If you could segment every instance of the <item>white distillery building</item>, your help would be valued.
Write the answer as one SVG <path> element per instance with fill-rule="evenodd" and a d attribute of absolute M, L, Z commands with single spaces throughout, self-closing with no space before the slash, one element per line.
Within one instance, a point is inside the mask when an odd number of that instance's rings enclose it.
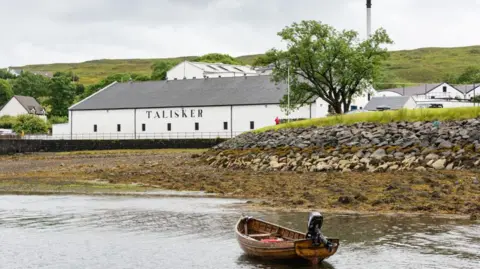
<path fill-rule="evenodd" d="M 275 119 L 306 119 L 326 116 L 328 112 L 328 105 L 321 99 L 315 100 L 311 103 L 288 114 L 280 108 L 280 101 L 287 92 L 287 83 L 273 83 L 270 76 L 256 76 L 204 79 L 194 79 L 136 82 L 113 83 L 69 108 L 69 122 L 65 124 L 55 124 L 52 129 L 52 139 L 148 139 L 163 138 L 167 139 L 184 138 L 229 138 L 248 131 L 268 126 L 275 125 Z M 362 96 L 353 101 L 352 107 L 363 108 L 368 101 L 366 97 Z"/>
<path fill-rule="evenodd" d="M 198 62 L 184 61 L 171 69 L 167 73 L 167 80 L 197 79 L 212 78 L 232 77 L 255 76 L 263 74 L 263 73 L 256 70 L 249 66 L 238 65 L 234 65 L 218 63 L 208 63 Z"/>
<path fill-rule="evenodd" d="M 69 139 L 136 139 L 159 138 L 214 138 L 218 137 L 227 138 L 235 136 L 243 132 L 268 126 L 275 125 L 275 118 L 283 119 L 287 118 L 286 112 L 282 111 L 279 104 L 281 99 L 287 92 L 287 87 L 285 83 L 277 84 L 271 82 L 269 76 L 255 76 L 249 77 L 179 80 L 175 81 L 153 81 L 141 82 L 113 83 L 69 108 L 69 122 L 65 124 L 58 124 L 53 126 L 52 133 L 53 137 Z M 318 113 L 315 102 L 291 113 L 288 117 L 292 119 L 303 119 L 316 117 Z"/>

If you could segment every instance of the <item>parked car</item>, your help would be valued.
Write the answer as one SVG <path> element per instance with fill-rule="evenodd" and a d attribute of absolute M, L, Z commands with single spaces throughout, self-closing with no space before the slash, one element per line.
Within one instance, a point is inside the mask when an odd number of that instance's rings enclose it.
<path fill-rule="evenodd" d="M 418 107 L 416 108 L 443 108 L 443 104 L 420 104 L 416 106 Z"/>
<path fill-rule="evenodd" d="M 359 113 L 372 112 L 368 110 L 359 109 L 357 110 L 352 110 L 344 114 L 355 114 Z"/>

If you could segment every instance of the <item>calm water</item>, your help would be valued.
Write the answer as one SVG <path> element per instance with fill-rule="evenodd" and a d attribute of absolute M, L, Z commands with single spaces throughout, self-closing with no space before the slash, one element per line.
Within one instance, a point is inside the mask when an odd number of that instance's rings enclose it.
<path fill-rule="evenodd" d="M 259 216 L 268 220 L 301 230 L 305 230 L 307 214 L 303 213 L 270 214 L 240 211 L 231 205 L 239 201 L 220 199 L 192 198 L 142 198 L 120 197 L 56 196 L 0 196 L 0 268 L 184 268 L 311 268 L 304 264 L 285 264 L 260 261 L 244 256 L 236 241 L 232 230 L 235 223 L 242 213 Z M 480 268 L 480 224 L 474 222 L 457 220 L 437 220 L 421 218 L 357 217 L 337 215 L 326 215 L 325 233 L 329 236 L 341 238 L 341 247 L 335 255 L 322 264 L 319 268 L 465 268 Z"/>

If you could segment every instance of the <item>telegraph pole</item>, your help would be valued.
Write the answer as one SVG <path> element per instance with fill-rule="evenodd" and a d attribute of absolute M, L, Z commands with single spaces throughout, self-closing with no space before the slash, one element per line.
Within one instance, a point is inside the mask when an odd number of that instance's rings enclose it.
<path fill-rule="evenodd" d="M 366 1 L 367 9 L 367 38 L 370 38 L 371 34 L 371 16 L 372 0 L 368 0 Z"/>

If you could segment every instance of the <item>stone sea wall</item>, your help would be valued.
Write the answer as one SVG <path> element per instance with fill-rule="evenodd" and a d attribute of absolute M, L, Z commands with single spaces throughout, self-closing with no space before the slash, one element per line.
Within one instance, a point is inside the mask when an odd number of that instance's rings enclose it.
<path fill-rule="evenodd" d="M 286 129 L 261 133 L 246 133 L 218 145 L 206 153 L 203 158 L 212 166 L 236 169 L 252 169 L 258 171 L 271 171 L 275 170 L 288 171 L 316 172 L 333 171 L 365 171 L 372 172 L 385 171 L 412 170 L 425 171 L 429 169 L 444 170 L 472 169 L 480 166 L 480 118 L 460 121 L 443 122 L 438 125 L 431 122 L 399 122 L 387 124 L 363 123 L 346 126 L 317 127 Z"/>

